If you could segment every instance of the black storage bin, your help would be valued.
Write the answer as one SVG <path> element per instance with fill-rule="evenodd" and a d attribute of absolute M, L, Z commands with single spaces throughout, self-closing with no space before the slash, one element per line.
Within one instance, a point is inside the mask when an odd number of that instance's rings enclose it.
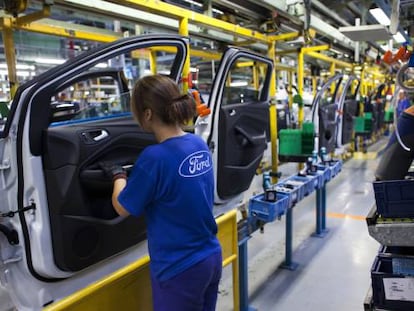
<path fill-rule="evenodd" d="M 388 246 L 382 245 L 379 250 L 379 255 L 382 256 L 394 256 L 398 257 L 401 256 L 413 256 L 414 259 L 414 247 L 391 246 Z"/>
<path fill-rule="evenodd" d="M 414 180 L 390 180 L 386 181 L 379 181 L 373 182 L 374 191 L 377 208 L 377 213 L 386 218 L 409 218 L 414 217 Z"/>
<path fill-rule="evenodd" d="M 401 274 L 396 274 L 393 270 L 393 264 L 392 262 L 395 257 L 379 254 L 374 261 L 371 272 L 373 299 L 374 306 L 377 308 L 382 308 L 387 310 L 406 311 L 410 311 L 414 310 L 414 285 L 414 277 Z M 409 259 L 406 257 L 402 256 L 402 258 Z M 414 264 L 414 257 L 412 257 L 413 262 Z"/>

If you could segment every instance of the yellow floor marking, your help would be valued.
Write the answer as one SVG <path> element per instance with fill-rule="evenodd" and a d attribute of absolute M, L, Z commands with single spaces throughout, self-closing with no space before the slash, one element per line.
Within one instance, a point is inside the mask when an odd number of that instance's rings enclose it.
<path fill-rule="evenodd" d="M 364 160 L 368 160 L 375 159 L 377 156 L 377 152 L 365 152 L 367 153 L 359 152 L 354 152 L 354 154 L 353 158 L 355 159 Z"/>
<path fill-rule="evenodd" d="M 346 219 L 361 220 L 365 221 L 366 217 L 367 216 L 355 215 L 350 215 L 341 213 L 337 213 L 329 212 L 327 214 L 328 217 L 333 218 L 342 218 Z"/>

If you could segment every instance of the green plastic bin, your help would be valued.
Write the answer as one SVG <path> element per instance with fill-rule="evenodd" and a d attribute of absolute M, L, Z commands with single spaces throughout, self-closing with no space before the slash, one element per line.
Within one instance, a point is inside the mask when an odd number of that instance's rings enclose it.
<path fill-rule="evenodd" d="M 385 111 L 384 120 L 387 123 L 392 123 L 394 118 L 394 111 L 393 109 L 389 109 Z"/>
<path fill-rule="evenodd" d="M 279 133 L 279 154 L 282 155 L 300 155 L 302 152 L 302 130 L 298 129 L 281 129 Z"/>
<path fill-rule="evenodd" d="M 365 118 L 363 117 L 356 117 L 355 120 L 354 127 L 354 131 L 358 133 L 363 132 L 364 132 L 365 128 Z"/>
<path fill-rule="evenodd" d="M 370 112 L 366 112 L 364 115 L 364 131 L 369 132 L 373 131 L 372 130 L 372 124 L 373 122 L 372 117 L 372 113 Z"/>

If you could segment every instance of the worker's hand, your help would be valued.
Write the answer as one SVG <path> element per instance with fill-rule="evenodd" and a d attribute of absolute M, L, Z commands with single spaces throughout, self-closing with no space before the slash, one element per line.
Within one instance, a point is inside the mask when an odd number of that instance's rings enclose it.
<path fill-rule="evenodd" d="M 116 164 L 111 162 L 100 162 L 99 165 L 104 172 L 105 176 L 111 177 L 113 181 L 120 178 L 127 179 L 127 174 L 126 172 L 121 165 Z"/>

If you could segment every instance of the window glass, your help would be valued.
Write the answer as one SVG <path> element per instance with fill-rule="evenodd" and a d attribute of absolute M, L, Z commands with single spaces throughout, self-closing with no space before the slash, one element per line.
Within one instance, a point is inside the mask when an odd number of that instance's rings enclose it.
<path fill-rule="evenodd" d="M 332 103 L 333 94 L 334 92 L 338 81 L 336 79 L 335 81 L 331 83 L 328 87 L 325 88 L 320 98 L 320 106 L 324 106 L 329 105 Z"/>
<path fill-rule="evenodd" d="M 236 104 L 241 103 L 258 101 L 262 90 L 267 68 L 264 64 L 260 64 L 243 58 L 238 58 L 233 64 L 227 77 L 223 93 L 222 105 Z"/>
<path fill-rule="evenodd" d="M 199 62 L 192 65 L 192 81 L 193 85 L 199 92 L 204 102 L 208 104 L 208 99 L 211 92 L 214 77 L 217 70 L 220 62 L 215 60 L 211 60 L 213 61 Z"/>
<path fill-rule="evenodd" d="M 138 49 L 115 57 L 97 64 L 91 69 L 73 80 L 74 82 L 67 85 L 62 89 L 57 90 L 51 99 L 51 108 L 52 112 L 51 121 L 54 126 L 70 123 L 90 121 L 102 118 L 121 116 L 130 113 L 130 109 L 129 104 L 131 91 L 136 81 L 143 76 L 155 73 L 169 76 L 176 56 L 176 48 L 170 47 L 158 47 L 150 49 Z"/>
<path fill-rule="evenodd" d="M 339 103 L 341 97 L 344 91 L 345 86 L 346 82 L 346 80 L 344 79 L 342 79 L 339 85 L 335 95 L 335 103 Z"/>

